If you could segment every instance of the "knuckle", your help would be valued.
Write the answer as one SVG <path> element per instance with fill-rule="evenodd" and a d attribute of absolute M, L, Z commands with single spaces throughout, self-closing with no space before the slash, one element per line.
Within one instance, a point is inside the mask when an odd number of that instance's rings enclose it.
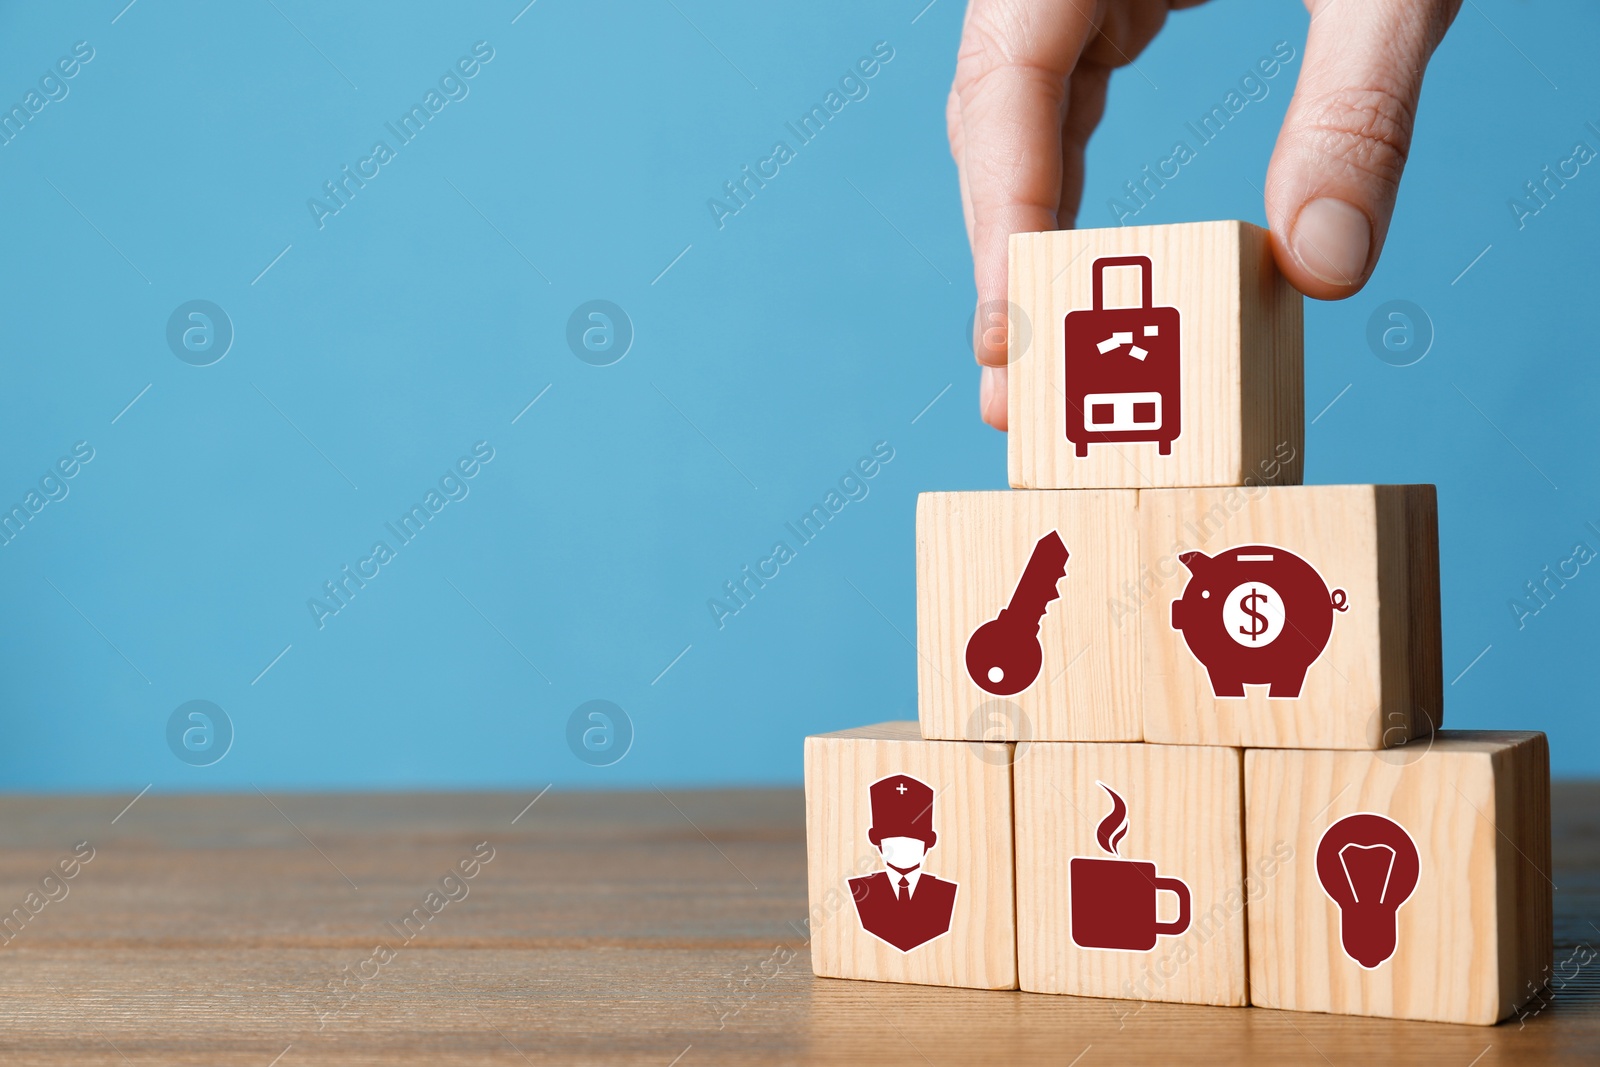
<path fill-rule="evenodd" d="M 997 14 L 993 4 L 972 8 L 959 45 L 952 91 L 963 100 L 969 101 L 981 95 L 996 77 L 1021 75 L 1026 78 L 1038 78 L 1064 92 L 1066 77 L 1071 65 L 1051 56 L 1041 55 L 1030 13 L 1026 10 L 1012 12 L 1008 17 Z"/>
<path fill-rule="evenodd" d="M 982 8 L 972 10 L 963 31 L 958 50 L 955 74 L 955 91 L 964 94 L 972 84 L 997 67 L 1006 65 L 1011 59 L 1007 36 L 1003 28 L 996 25 Z"/>
<path fill-rule="evenodd" d="M 951 92 L 952 98 L 962 104 L 972 101 L 980 95 L 984 87 L 997 72 L 1004 69 L 1005 64 L 996 61 L 991 57 L 976 57 L 969 60 L 964 56 L 958 61 Z"/>
<path fill-rule="evenodd" d="M 1308 103 L 1302 128 L 1310 144 L 1322 157 L 1397 186 L 1407 158 L 1414 121 L 1415 105 L 1406 97 L 1389 88 L 1350 88 L 1324 95 Z"/>

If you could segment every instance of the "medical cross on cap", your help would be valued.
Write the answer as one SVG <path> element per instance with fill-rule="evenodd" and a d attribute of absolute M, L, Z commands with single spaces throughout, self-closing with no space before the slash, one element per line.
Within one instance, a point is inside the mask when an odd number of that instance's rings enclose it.
<path fill-rule="evenodd" d="M 902 781 L 897 787 L 897 792 L 902 795 L 908 790 L 906 786 Z"/>

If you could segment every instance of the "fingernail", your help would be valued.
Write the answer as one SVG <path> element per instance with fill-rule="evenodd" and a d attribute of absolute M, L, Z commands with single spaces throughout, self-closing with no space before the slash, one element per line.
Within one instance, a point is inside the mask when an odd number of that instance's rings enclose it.
<path fill-rule="evenodd" d="M 995 368 L 984 365 L 981 369 L 980 386 L 980 418 L 986 419 L 993 396 Z"/>
<path fill-rule="evenodd" d="M 1351 204 L 1335 198 L 1324 197 L 1312 201 L 1303 208 L 1296 221 L 1291 240 L 1291 250 L 1301 265 L 1312 275 L 1331 285 L 1346 286 L 1357 284 L 1365 271 L 1371 240 L 1371 229 L 1366 215 Z"/>

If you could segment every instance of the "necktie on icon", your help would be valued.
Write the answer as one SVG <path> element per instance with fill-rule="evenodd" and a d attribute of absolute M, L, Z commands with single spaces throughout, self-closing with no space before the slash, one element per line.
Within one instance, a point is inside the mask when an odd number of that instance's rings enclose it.
<path fill-rule="evenodd" d="M 905 900 L 909 894 L 910 888 L 909 880 L 906 876 L 902 875 L 898 884 L 899 889 L 898 896 L 900 900 Z"/>

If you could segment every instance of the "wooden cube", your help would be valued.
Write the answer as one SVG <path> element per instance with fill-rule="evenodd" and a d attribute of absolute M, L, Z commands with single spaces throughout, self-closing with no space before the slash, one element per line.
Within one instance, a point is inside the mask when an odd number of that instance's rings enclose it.
<path fill-rule="evenodd" d="M 1153 742 L 1271 747 L 1375 749 L 1404 743 L 1441 725 L 1443 711 L 1436 498 L 1433 485 L 1276 487 L 1147 491 L 1140 494 L 1141 571 L 1136 600 L 1142 621 L 1144 738 Z"/>
<path fill-rule="evenodd" d="M 1296 484 L 1301 480 L 1304 429 L 1302 296 L 1276 271 L 1267 231 L 1242 221 L 1014 234 L 1010 239 L 1009 476 L 1016 488 L 1102 488 Z"/>
<path fill-rule="evenodd" d="M 978 740 L 1138 740 L 1142 736 L 1138 618 L 1112 614 L 1112 603 L 1129 595 L 1137 576 L 1137 501 L 1135 491 L 1080 491 L 923 493 L 917 508 L 917 630 L 919 719 L 926 738 Z"/>
<path fill-rule="evenodd" d="M 1017 872 L 1018 977 L 1021 989 L 1035 992 L 1231 1006 L 1246 1005 L 1245 880 L 1242 796 L 1242 751 L 1229 748 L 1100 743 L 1034 743 L 1019 746 L 1014 765 Z"/>
<path fill-rule="evenodd" d="M 915 722 L 890 722 L 806 738 L 805 752 L 810 942 L 814 972 L 819 976 L 994 989 L 1016 988 L 1010 744 L 923 741 Z"/>
<path fill-rule="evenodd" d="M 1553 956 L 1553 903 L 1548 746 L 1543 733 L 1449 731 L 1402 749 L 1383 752 L 1251 750 L 1245 760 L 1246 848 L 1251 862 L 1276 857 L 1280 868 L 1248 908 L 1251 1003 L 1265 1007 L 1490 1025 L 1528 1001 L 1547 979 Z"/>

